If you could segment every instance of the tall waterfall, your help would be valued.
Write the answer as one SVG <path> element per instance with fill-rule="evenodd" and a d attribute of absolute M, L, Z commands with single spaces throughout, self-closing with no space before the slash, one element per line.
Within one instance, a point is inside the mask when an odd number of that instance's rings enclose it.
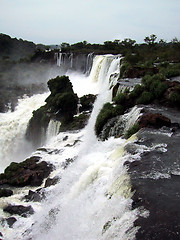
<path fill-rule="evenodd" d="M 96 56 L 89 76 L 83 78 L 83 81 L 91 82 L 94 90 L 98 95 L 89 122 L 85 128 L 80 131 L 60 133 L 46 144 L 47 151 L 42 151 L 39 148 L 34 154 L 39 156 L 44 160 L 53 164 L 56 168 L 51 177 L 57 176 L 60 179 L 57 185 L 44 189 L 46 197 L 46 199 L 40 203 L 31 202 L 31 204 L 35 211 L 35 214 L 25 219 L 19 217 L 17 222 L 14 225 L 13 232 L 6 230 L 5 233 L 7 239 L 23 239 L 47 240 L 51 239 L 60 240 L 133 240 L 137 229 L 132 226 L 138 214 L 137 210 L 131 210 L 131 190 L 129 178 L 123 165 L 128 156 L 124 152 L 125 140 L 120 138 L 115 139 L 111 138 L 105 142 L 98 141 L 94 133 L 94 126 L 97 115 L 104 103 L 111 100 L 111 91 L 109 88 L 111 81 L 116 81 L 119 74 L 120 65 L 120 56 L 104 55 L 106 56 Z M 56 134 L 57 130 L 52 127 L 57 125 L 52 122 L 49 128 L 52 135 Z M 20 202 L 21 197 L 15 197 L 9 198 L 13 203 Z M 75 83 L 78 94 L 82 94 L 81 89 L 81 83 L 78 87 Z M 19 196 L 22 196 L 26 189 L 22 189 Z"/>

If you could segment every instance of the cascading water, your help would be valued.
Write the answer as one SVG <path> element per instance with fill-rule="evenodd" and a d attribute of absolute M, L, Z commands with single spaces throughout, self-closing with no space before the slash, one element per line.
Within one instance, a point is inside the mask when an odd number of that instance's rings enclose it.
<path fill-rule="evenodd" d="M 37 150 L 34 154 L 46 161 L 54 164 L 56 170 L 52 173 L 51 177 L 57 176 L 60 180 L 59 183 L 44 190 L 47 198 L 41 204 L 32 202 L 31 204 L 36 213 L 24 220 L 20 216 L 14 226 L 13 231 L 5 231 L 6 239 L 33 239 L 38 240 L 42 239 L 69 240 L 104 240 L 108 239 L 127 240 L 133 240 L 137 229 L 132 226 L 137 216 L 137 210 L 131 210 L 131 191 L 129 178 L 123 165 L 128 156 L 124 154 L 123 148 L 126 143 L 124 139 L 118 138 L 117 139 L 111 138 L 104 142 L 98 141 L 94 133 L 94 126 L 97 115 L 104 103 L 111 100 L 111 93 L 109 86 L 113 76 L 118 77 L 120 66 L 120 56 L 106 55 L 108 56 L 96 56 L 94 60 L 93 66 L 89 77 L 83 79 L 91 82 L 99 94 L 96 101 L 88 124 L 85 129 L 77 132 L 67 132 L 58 134 L 53 140 L 48 142 L 46 146 L 47 151 Z M 13 197 L 9 197 L 9 201 L 19 202 L 23 193 L 26 189 L 22 190 L 20 196 Z M 49 125 L 50 132 L 54 128 Z M 53 130 L 53 136 L 57 130 Z M 76 84 L 77 92 L 78 94 L 78 87 Z"/>
<path fill-rule="evenodd" d="M 26 142 L 25 138 L 25 134 L 27 127 L 29 121 L 32 116 L 32 112 L 44 104 L 44 99 L 48 96 L 48 92 L 44 94 L 38 94 L 31 97 L 25 97 L 19 100 L 18 106 L 16 108 L 14 112 L 0 113 L 0 172 L 2 172 L 5 167 L 10 164 L 11 161 L 18 162 L 22 161 L 26 157 L 33 151 L 29 143 Z"/>
<path fill-rule="evenodd" d="M 60 127 L 61 123 L 62 122 L 57 121 L 52 119 L 53 120 L 50 120 L 47 130 L 46 135 L 46 142 L 49 143 L 47 142 L 51 140 L 50 139 L 56 136 L 57 136 L 57 135 L 59 132 Z"/>

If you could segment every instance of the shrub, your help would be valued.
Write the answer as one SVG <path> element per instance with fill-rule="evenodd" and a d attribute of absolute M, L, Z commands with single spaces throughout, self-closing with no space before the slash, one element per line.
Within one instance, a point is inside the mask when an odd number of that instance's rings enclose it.
<path fill-rule="evenodd" d="M 138 123 L 136 123 L 126 131 L 125 136 L 126 139 L 130 137 L 138 131 L 139 131 L 140 128 Z"/>
<path fill-rule="evenodd" d="M 131 66 L 129 63 L 125 62 L 121 65 L 120 72 L 120 77 L 123 77 L 124 75 L 128 70 Z"/>
<path fill-rule="evenodd" d="M 73 92 L 72 84 L 71 83 L 69 79 L 69 77 L 64 75 L 65 76 L 58 76 L 55 78 L 54 79 L 50 79 L 47 84 L 48 84 L 48 88 L 50 89 L 51 93 L 51 95 L 56 95 L 57 93 L 68 92 Z"/>
<path fill-rule="evenodd" d="M 78 99 L 76 95 L 70 92 L 67 92 L 63 93 L 59 93 L 54 96 L 55 97 L 51 99 L 51 102 L 48 102 L 48 107 L 53 108 L 53 112 L 60 111 L 62 113 L 69 111 L 74 111 L 74 113 L 77 109 L 77 107 Z"/>
<path fill-rule="evenodd" d="M 95 131 L 97 136 L 99 135 L 103 127 L 108 120 L 113 117 L 113 108 L 114 108 L 112 104 L 110 103 L 106 103 L 102 108 L 97 117 L 95 125 Z"/>
<path fill-rule="evenodd" d="M 180 102 L 180 93 L 177 91 L 175 91 L 171 93 L 169 98 L 170 100 L 173 105 L 177 105 L 179 108 Z"/>
<path fill-rule="evenodd" d="M 117 94 L 113 99 L 113 101 L 116 103 L 114 104 L 119 104 L 123 105 L 125 102 L 126 98 L 126 94 L 121 92 Z"/>
<path fill-rule="evenodd" d="M 95 132 L 97 136 L 101 133 L 102 130 L 104 125 L 106 124 L 108 120 L 119 115 L 123 114 L 124 112 L 124 107 L 121 105 L 112 106 L 114 105 L 110 103 L 106 103 L 102 108 L 97 117 L 95 125 Z"/>
<path fill-rule="evenodd" d="M 139 98 L 138 97 L 137 104 L 148 104 L 153 100 L 153 96 L 152 93 L 146 91 L 145 90 Z"/>
<path fill-rule="evenodd" d="M 154 96 L 157 98 L 159 98 L 164 94 L 168 87 L 166 83 L 158 82 L 155 89 L 154 90 Z"/>
<path fill-rule="evenodd" d="M 136 98 L 140 96 L 144 90 L 144 87 L 142 85 L 138 84 L 134 87 L 134 88 L 132 92 L 130 92 L 129 97 L 132 98 Z"/>

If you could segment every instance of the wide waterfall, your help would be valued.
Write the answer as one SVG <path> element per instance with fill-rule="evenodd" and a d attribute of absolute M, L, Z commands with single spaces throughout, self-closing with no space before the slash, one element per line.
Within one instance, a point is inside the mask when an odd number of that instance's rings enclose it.
<path fill-rule="evenodd" d="M 55 168 L 50 177 L 57 177 L 59 180 L 57 184 L 44 189 L 45 198 L 41 203 L 35 202 L 30 202 L 35 212 L 35 213 L 27 218 L 17 217 L 17 221 L 11 229 L 4 226 L 2 231 L 5 239 L 12 239 L 25 240 L 29 239 L 38 240 L 44 239 L 65 240 L 133 240 L 137 229 L 132 225 L 140 212 L 131 209 L 132 197 L 130 182 L 124 163 L 128 158 L 128 154 L 124 152 L 124 147 L 128 142 L 121 138 L 110 138 L 106 141 L 102 142 L 97 139 L 94 132 L 94 125 L 97 116 L 104 103 L 111 101 L 112 95 L 110 88 L 112 81 L 116 82 L 120 72 L 120 56 L 105 55 L 103 56 L 95 56 L 89 76 L 71 72 L 69 75 L 76 93 L 80 96 L 89 93 L 98 93 L 91 116 L 86 127 L 79 131 L 57 133 L 61 124 L 54 121 L 49 122 L 46 145 L 32 153 L 33 156 L 40 156 L 43 160 L 53 164 Z M 17 122 L 22 121 L 23 115 L 26 115 L 26 123 L 23 127 L 23 130 L 18 130 L 23 134 L 27 125 L 27 119 L 30 118 L 32 110 L 26 108 L 30 107 L 26 102 L 21 113 L 19 113 L 21 106 L 21 102 L 14 113 L 5 113 L 8 122 L 17 120 L 16 124 L 9 125 L 9 129 L 3 134 L 3 138 L 9 134 L 3 141 L 3 149 L 1 149 L 1 154 L 10 151 L 4 147 L 14 148 L 13 144 L 20 141 L 18 133 L 14 132 L 18 127 Z M 26 188 L 17 189 L 16 194 L 12 196 L 0 203 L 1 208 L 7 203 L 29 205 L 29 203 L 23 202 L 22 196 L 26 194 L 29 189 L 35 190 L 37 188 Z M 46 95 L 40 96 L 33 96 L 37 97 L 39 102 L 36 107 L 42 105 Z M 27 101 L 34 100 L 33 98 L 28 98 Z M 133 116 L 130 115 L 125 118 L 129 119 Z M 0 214 L 4 215 L 2 210 Z M 7 145 L 10 140 L 11 144 Z"/>

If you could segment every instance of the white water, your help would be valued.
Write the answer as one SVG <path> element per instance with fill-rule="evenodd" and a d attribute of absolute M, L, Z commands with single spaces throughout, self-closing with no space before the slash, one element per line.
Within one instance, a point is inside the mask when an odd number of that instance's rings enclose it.
<path fill-rule="evenodd" d="M 84 77 L 84 81 L 93 81 L 94 89 L 99 93 L 90 119 L 86 128 L 78 132 L 70 133 L 61 133 L 49 141 L 46 148 L 51 150 L 51 154 L 39 150 L 33 154 L 41 156 L 43 160 L 53 163 L 57 167 L 50 177 L 59 176 L 60 182 L 56 185 L 46 189 L 46 194 L 47 198 L 41 204 L 37 203 L 31 203 L 36 213 L 28 218 L 24 219 L 19 217 L 17 222 L 14 225 L 14 229 L 7 229 L 2 232 L 7 239 L 20 239 L 25 240 L 30 238 L 39 240 L 43 239 L 68 240 L 108 240 L 112 239 L 123 240 L 132 240 L 137 229 L 132 227 L 137 215 L 137 210 L 131 211 L 131 195 L 129 178 L 123 165 L 129 155 L 125 155 L 123 149 L 126 142 L 122 138 L 117 139 L 111 138 L 107 141 L 103 142 L 97 140 L 94 133 L 94 124 L 98 113 L 104 103 L 111 100 L 111 92 L 109 89 L 109 79 L 114 72 L 119 73 L 119 63 L 120 59 L 112 56 L 97 56 L 94 61 L 91 73 L 88 79 Z M 7 201 L 19 204 L 22 194 L 10 197 Z M 66 168 L 63 167 L 68 159 L 73 159 L 73 162 Z M 81 83 L 75 92 L 82 95 Z M 52 135 L 58 130 L 56 128 Z M 28 192 L 25 188 L 23 191 Z M 51 130 L 54 128 L 49 126 Z"/>
<path fill-rule="evenodd" d="M 29 143 L 25 142 L 25 134 L 27 127 L 29 121 L 32 116 L 32 112 L 37 109 L 45 103 L 44 101 L 48 94 L 49 93 L 43 94 L 38 94 L 31 97 L 26 96 L 18 101 L 18 105 L 14 112 L 0 113 L 0 172 L 2 172 L 12 161 L 16 162 L 20 162 L 32 152 L 32 148 Z"/>

